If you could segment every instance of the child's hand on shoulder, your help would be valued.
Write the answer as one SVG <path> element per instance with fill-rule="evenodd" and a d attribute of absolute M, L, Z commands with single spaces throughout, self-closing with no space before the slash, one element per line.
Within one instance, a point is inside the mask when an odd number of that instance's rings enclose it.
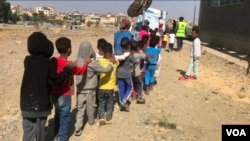
<path fill-rule="evenodd" d="M 92 59 L 89 57 L 85 57 L 84 60 L 84 64 L 88 65 L 88 64 L 92 62 Z"/>
<path fill-rule="evenodd" d="M 77 64 L 76 65 L 76 61 L 68 61 L 68 64 L 67 65 L 74 68 Z"/>
<path fill-rule="evenodd" d="M 117 61 L 116 59 L 113 55 L 110 59 L 110 63 L 111 61 L 114 65 Z"/>

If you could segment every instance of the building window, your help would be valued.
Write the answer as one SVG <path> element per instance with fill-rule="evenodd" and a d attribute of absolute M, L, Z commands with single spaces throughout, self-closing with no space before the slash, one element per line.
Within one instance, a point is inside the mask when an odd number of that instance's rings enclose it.
<path fill-rule="evenodd" d="M 217 6 L 234 5 L 232 4 L 241 4 L 245 1 L 243 0 L 208 0 L 208 6 L 212 7 Z"/>

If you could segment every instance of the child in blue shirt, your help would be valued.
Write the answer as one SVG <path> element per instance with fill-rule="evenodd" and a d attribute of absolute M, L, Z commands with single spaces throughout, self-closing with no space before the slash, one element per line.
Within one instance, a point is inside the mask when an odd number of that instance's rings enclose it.
<path fill-rule="evenodd" d="M 146 48 L 146 55 L 147 59 L 145 60 L 147 60 L 145 74 L 145 91 L 146 89 L 145 94 L 149 95 L 147 94 L 149 94 L 149 90 L 153 88 L 152 87 L 154 83 L 154 76 L 160 52 L 161 52 L 160 48 L 155 47 L 157 46 L 159 41 L 159 37 L 155 36 L 154 36 L 150 39 L 150 43 L 148 48 Z"/>

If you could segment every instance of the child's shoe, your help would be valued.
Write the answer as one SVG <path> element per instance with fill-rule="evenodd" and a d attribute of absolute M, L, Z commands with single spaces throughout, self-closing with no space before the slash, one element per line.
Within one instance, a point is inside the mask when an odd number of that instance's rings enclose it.
<path fill-rule="evenodd" d="M 76 131 L 75 129 L 75 136 L 80 136 L 82 131 L 81 129 L 77 129 Z"/>
<path fill-rule="evenodd" d="M 111 124 L 112 123 L 111 119 L 109 120 L 106 119 L 105 123 L 107 124 Z"/>
<path fill-rule="evenodd" d="M 99 121 L 99 125 L 105 125 L 106 124 L 106 120 L 103 118 L 102 117 Z"/>
<path fill-rule="evenodd" d="M 149 95 L 149 86 L 145 86 L 145 95 Z"/>
<path fill-rule="evenodd" d="M 190 76 L 189 79 L 194 80 L 198 79 L 197 78 L 197 76 L 195 74 L 194 76 Z"/>
<path fill-rule="evenodd" d="M 129 111 L 129 105 L 126 103 L 121 103 L 120 106 L 120 110 L 123 111 Z"/>
<path fill-rule="evenodd" d="M 137 98 L 137 104 L 145 104 L 145 99 L 141 98 Z"/>
<path fill-rule="evenodd" d="M 183 75 L 185 76 L 181 76 L 180 75 L 179 80 L 188 80 L 188 76 Z"/>

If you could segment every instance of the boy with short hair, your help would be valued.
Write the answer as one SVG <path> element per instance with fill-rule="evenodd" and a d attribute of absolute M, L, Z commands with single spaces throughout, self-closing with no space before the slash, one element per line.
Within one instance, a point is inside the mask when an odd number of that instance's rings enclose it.
<path fill-rule="evenodd" d="M 107 73 L 100 73 L 100 77 L 97 95 L 99 104 L 98 108 L 99 122 L 100 125 L 109 124 L 111 123 L 112 116 L 113 110 L 114 101 L 113 97 L 114 93 L 114 90 L 116 86 L 116 72 L 119 62 L 117 61 L 114 65 L 112 71 L 111 71 Z M 106 67 L 110 62 L 110 58 L 111 59 L 113 55 L 113 51 L 112 46 L 110 43 L 105 43 L 102 47 L 103 54 L 103 58 L 99 59 L 98 62 L 102 67 Z"/>
<path fill-rule="evenodd" d="M 104 57 L 103 56 L 102 46 L 108 42 L 103 38 L 101 38 L 97 40 L 97 46 L 98 52 L 96 54 L 96 60 L 97 60 Z"/>
<path fill-rule="evenodd" d="M 146 55 L 142 52 L 143 51 L 139 49 L 139 43 L 136 41 L 131 41 L 131 48 L 130 48 L 132 52 L 136 52 L 133 55 L 136 60 L 136 62 L 137 63 L 133 64 L 132 77 L 134 88 L 137 94 L 137 103 L 142 104 L 146 103 L 145 102 L 145 99 L 143 99 L 143 83 L 141 77 L 141 72 L 140 63 L 141 63 L 144 58 L 145 60 Z"/>
<path fill-rule="evenodd" d="M 117 81 L 118 85 L 120 102 L 120 106 L 121 110 L 124 110 L 129 111 L 129 107 L 130 101 L 129 103 L 128 99 L 132 93 L 133 87 L 131 75 L 131 68 L 134 63 L 136 63 L 136 61 L 133 55 L 131 55 L 135 52 L 131 51 L 129 56 L 124 59 L 126 60 L 120 60 L 119 65 L 117 69 Z M 127 38 L 122 38 L 121 43 L 121 45 L 123 53 L 124 54 L 128 52 L 129 52 L 130 46 L 130 40 Z"/>
<path fill-rule="evenodd" d="M 151 90 L 155 81 L 155 76 L 154 78 L 155 74 L 156 68 L 158 61 L 160 52 L 161 52 L 160 48 L 155 47 L 157 46 L 159 41 L 159 37 L 155 36 L 153 36 L 150 41 L 150 48 L 149 46 L 146 50 L 146 56 L 148 59 L 146 64 L 145 79 L 145 87 L 146 91 L 145 91 L 147 95 L 149 94 L 149 90 Z"/>
<path fill-rule="evenodd" d="M 87 65 L 91 62 L 90 58 L 85 58 L 85 64 L 81 66 L 83 67 L 77 67 L 79 66 L 74 67 L 73 72 L 70 77 L 70 80 L 65 84 L 60 86 L 56 86 L 52 87 L 52 96 L 53 102 L 55 106 L 54 125 L 54 136 L 55 140 L 62 141 L 64 141 L 68 139 L 68 128 L 70 121 L 71 100 L 71 96 L 72 94 L 69 87 L 73 86 L 73 75 L 81 75 L 86 72 L 87 68 Z M 71 54 L 72 51 L 71 46 L 71 40 L 65 37 L 61 37 L 56 40 L 55 45 L 56 43 L 56 48 L 59 54 L 60 54 L 59 57 L 55 57 L 55 58 L 57 65 L 57 73 L 60 73 L 64 67 L 68 64 L 68 58 Z"/>
<path fill-rule="evenodd" d="M 192 32 L 192 36 L 194 39 L 192 45 L 190 49 L 189 56 L 190 54 L 190 59 L 189 64 L 187 68 L 186 72 L 184 76 L 179 77 L 179 80 L 184 80 L 191 79 L 196 80 L 198 75 L 198 66 L 199 58 L 201 55 L 201 42 L 198 36 L 199 35 L 199 31 L 198 27 L 193 27 Z M 192 76 L 190 75 L 191 71 L 192 69 L 194 73 L 194 76 Z"/>

